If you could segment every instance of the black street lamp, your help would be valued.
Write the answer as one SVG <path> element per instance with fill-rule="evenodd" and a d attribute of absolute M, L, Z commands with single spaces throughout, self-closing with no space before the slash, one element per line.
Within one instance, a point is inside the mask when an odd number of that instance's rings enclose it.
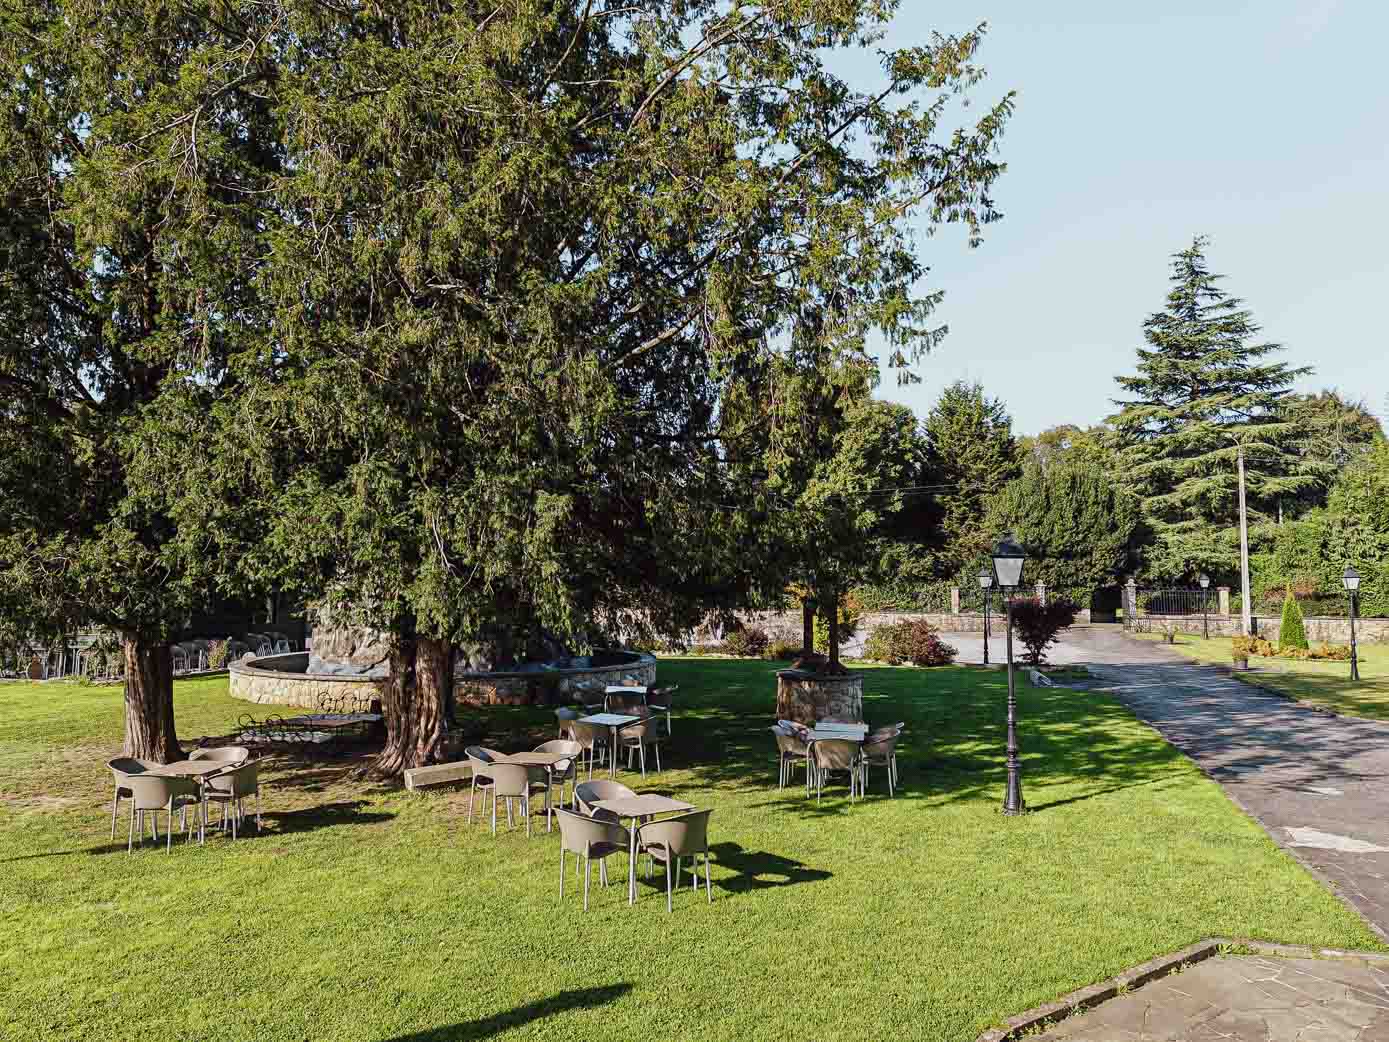
<path fill-rule="evenodd" d="M 992 572 L 986 567 L 979 572 L 978 579 L 979 585 L 983 593 L 984 605 L 984 624 L 983 665 L 989 665 L 990 610 L 990 593 L 993 582 Z"/>
<path fill-rule="evenodd" d="M 1202 572 L 1197 579 L 1202 590 L 1203 624 L 1203 638 L 1209 641 L 1208 614 L 1208 589 L 1211 581 L 1209 576 Z"/>
<path fill-rule="evenodd" d="M 1007 767 L 1007 787 L 1002 810 L 1005 815 L 1017 815 L 1025 812 L 1025 804 L 1021 793 L 1020 770 L 1016 732 L 1016 703 L 1012 635 L 1012 606 L 1014 593 L 1021 583 L 1025 551 L 1014 539 L 1012 533 L 1007 533 L 996 544 L 991 554 L 997 581 L 1005 596 L 1007 615 L 1007 674 L 1008 678 L 1006 763 Z"/>
<path fill-rule="evenodd" d="M 1357 597 L 1361 577 L 1354 567 L 1348 566 L 1343 573 L 1343 584 L 1348 592 L 1350 600 L 1351 672 L 1350 677 L 1352 681 L 1359 681 L 1356 633 Z"/>

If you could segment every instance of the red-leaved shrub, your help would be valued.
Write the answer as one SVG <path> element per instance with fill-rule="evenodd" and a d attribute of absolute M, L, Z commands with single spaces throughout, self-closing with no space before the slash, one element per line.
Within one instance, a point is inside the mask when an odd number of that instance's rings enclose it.
<path fill-rule="evenodd" d="M 1034 666 L 1045 665 L 1045 651 L 1054 643 L 1061 631 L 1073 625 L 1080 608 L 1074 603 L 1064 598 L 1051 598 L 1043 605 L 1036 597 L 1015 599 L 1012 603 L 1012 615 L 1014 632 L 1027 650 L 1027 661 Z"/>

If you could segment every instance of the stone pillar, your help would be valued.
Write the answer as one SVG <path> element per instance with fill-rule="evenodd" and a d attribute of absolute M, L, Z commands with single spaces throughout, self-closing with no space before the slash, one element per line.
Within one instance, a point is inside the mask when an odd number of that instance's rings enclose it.
<path fill-rule="evenodd" d="M 1126 629 L 1134 629 L 1137 621 L 1137 586 L 1134 580 L 1130 579 L 1123 588 L 1123 599 L 1124 621 Z"/>
<path fill-rule="evenodd" d="M 1036 595 L 1040 606 L 1045 607 L 1047 602 L 1046 601 L 1047 588 L 1045 583 L 1039 582 L 1036 585 Z"/>
<path fill-rule="evenodd" d="M 957 587 L 951 587 L 951 613 L 956 615 L 960 614 L 961 609 L 960 598 L 960 589 Z"/>
<path fill-rule="evenodd" d="M 862 675 L 823 676 L 796 670 L 784 670 L 777 673 L 777 700 L 776 717 L 810 725 L 819 720 L 835 720 L 843 722 L 862 722 Z"/>
<path fill-rule="evenodd" d="M 1226 586 L 1217 587 L 1218 599 L 1218 614 L 1229 617 L 1230 613 L 1230 587 Z"/>

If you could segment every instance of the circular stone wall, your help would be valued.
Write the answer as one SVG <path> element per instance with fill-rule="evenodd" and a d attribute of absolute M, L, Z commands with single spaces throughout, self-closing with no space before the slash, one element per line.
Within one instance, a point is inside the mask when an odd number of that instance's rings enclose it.
<path fill-rule="evenodd" d="M 379 712 L 381 679 L 306 672 L 309 661 L 308 651 L 240 660 L 230 664 L 230 694 L 234 697 L 261 704 L 285 705 L 320 711 L 343 712 Z"/>
<path fill-rule="evenodd" d="M 621 656 L 624 661 L 566 669 L 550 669 L 518 672 L 460 673 L 455 674 L 455 696 L 458 702 L 474 705 L 549 705 L 575 701 L 580 690 L 602 691 L 608 686 L 650 686 L 655 685 L 657 662 L 653 655 L 637 652 L 608 652 L 614 658 Z"/>
<path fill-rule="evenodd" d="M 797 670 L 784 670 L 777 673 L 777 699 L 776 718 L 794 721 L 809 726 L 819 720 L 831 719 L 848 722 L 862 722 L 862 674 L 828 676 Z"/>

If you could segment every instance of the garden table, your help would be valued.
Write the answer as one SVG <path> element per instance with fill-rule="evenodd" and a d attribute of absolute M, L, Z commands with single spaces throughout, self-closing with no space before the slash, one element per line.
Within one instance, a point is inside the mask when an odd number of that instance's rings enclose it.
<path fill-rule="evenodd" d="M 198 781 L 200 809 L 199 832 L 200 844 L 204 843 L 207 818 L 207 802 L 205 794 L 205 777 L 241 765 L 222 761 L 200 759 L 177 761 L 150 769 L 147 773 L 163 776 L 191 778 Z M 169 823 L 172 829 L 172 818 Z"/>
<path fill-rule="evenodd" d="M 610 777 L 615 779 L 616 773 L 616 766 L 617 736 L 620 729 L 643 718 L 637 716 L 605 712 L 579 718 L 579 722 L 610 728 L 609 758 L 610 762 Z"/>
<path fill-rule="evenodd" d="M 621 818 L 629 818 L 629 904 L 634 904 L 636 893 L 636 874 L 635 869 L 637 854 L 636 843 L 637 829 L 641 823 L 660 814 L 685 812 L 696 809 L 694 805 L 653 793 L 648 793 L 597 801 L 594 806 L 608 811 Z"/>
<path fill-rule="evenodd" d="M 541 767 L 546 771 L 547 786 L 546 805 L 547 831 L 552 831 L 553 825 L 552 799 L 553 783 L 553 767 L 563 760 L 575 760 L 575 754 L 554 752 L 521 752 L 496 757 L 494 761 L 533 767 Z"/>

